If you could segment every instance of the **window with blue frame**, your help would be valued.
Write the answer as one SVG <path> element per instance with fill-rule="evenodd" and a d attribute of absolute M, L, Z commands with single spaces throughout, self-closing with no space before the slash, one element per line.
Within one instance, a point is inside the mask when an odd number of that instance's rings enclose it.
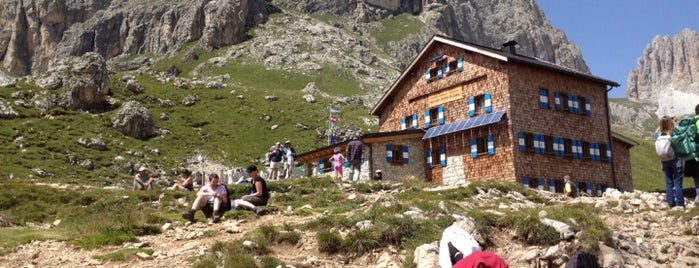
<path fill-rule="evenodd" d="M 487 142 L 487 138 L 484 136 L 485 137 L 476 138 L 477 155 L 488 154 Z"/>
<path fill-rule="evenodd" d="M 478 115 L 485 114 L 485 94 L 482 94 L 474 97 L 475 107 L 475 115 Z"/>
<path fill-rule="evenodd" d="M 401 165 L 404 163 L 403 156 L 403 145 L 397 144 L 392 144 L 392 154 L 393 158 L 391 164 Z"/>

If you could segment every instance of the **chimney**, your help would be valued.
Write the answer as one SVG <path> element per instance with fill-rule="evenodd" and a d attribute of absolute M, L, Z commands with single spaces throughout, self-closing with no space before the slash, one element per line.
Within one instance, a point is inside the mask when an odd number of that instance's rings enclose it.
<path fill-rule="evenodd" d="M 511 40 L 507 42 L 502 44 L 502 49 L 500 49 L 504 52 L 508 52 L 511 54 L 516 54 L 516 45 L 519 44 L 515 41 L 513 40 Z M 509 51 L 507 50 L 505 49 L 509 49 Z"/>

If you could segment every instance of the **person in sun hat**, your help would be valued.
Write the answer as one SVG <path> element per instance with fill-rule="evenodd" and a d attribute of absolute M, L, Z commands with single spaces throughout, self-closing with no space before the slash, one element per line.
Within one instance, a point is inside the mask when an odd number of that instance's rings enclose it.
<path fill-rule="evenodd" d="M 258 169 L 255 165 L 251 165 L 247 167 L 246 171 L 253 187 L 251 194 L 242 196 L 241 198 L 233 201 L 234 206 L 231 208 L 234 209 L 243 208 L 252 210 L 258 215 L 264 215 L 265 211 L 259 206 L 263 206 L 267 205 L 270 195 L 265 180 L 258 175 Z"/>
<path fill-rule="evenodd" d="M 277 179 L 282 176 L 279 176 L 279 169 L 281 166 L 282 161 L 284 157 L 281 147 L 281 144 L 278 142 L 276 142 L 275 146 L 271 149 L 269 153 L 270 169 L 270 174 L 269 179 L 273 179 L 271 180 Z"/>
<path fill-rule="evenodd" d="M 137 190 L 148 190 L 152 189 L 152 184 L 153 180 L 148 173 L 148 169 L 144 166 L 142 166 L 138 168 L 137 172 L 134 176 L 133 187 Z"/>
<path fill-rule="evenodd" d="M 378 169 L 375 172 L 374 177 L 373 175 L 372 180 L 379 181 L 381 181 L 383 178 L 382 174 L 382 170 Z"/>

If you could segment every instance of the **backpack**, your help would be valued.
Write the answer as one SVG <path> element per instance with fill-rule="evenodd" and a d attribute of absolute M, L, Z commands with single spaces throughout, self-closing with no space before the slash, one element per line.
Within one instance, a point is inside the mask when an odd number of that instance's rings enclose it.
<path fill-rule="evenodd" d="M 442 268 L 452 268 L 458 261 L 476 251 L 481 251 L 481 247 L 473 236 L 460 227 L 452 225 L 452 226 L 446 228 L 443 232 L 442 237 L 439 243 L 439 251 L 438 255 L 439 265 Z"/>
<path fill-rule="evenodd" d="M 688 117 L 683 119 L 676 125 L 671 138 L 673 150 L 675 155 L 683 160 L 688 160 L 696 157 L 696 146 L 695 139 L 697 135 L 696 121 L 695 117 Z"/>
<path fill-rule="evenodd" d="M 586 252 L 579 252 L 574 256 L 566 263 L 565 268 L 601 268 L 601 267 L 598 262 L 596 256 Z"/>
<path fill-rule="evenodd" d="M 670 161 L 675 159 L 675 153 L 673 148 L 672 137 L 669 135 L 660 135 L 655 142 L 655 149 L 657 154 L 661 161 Z"/>

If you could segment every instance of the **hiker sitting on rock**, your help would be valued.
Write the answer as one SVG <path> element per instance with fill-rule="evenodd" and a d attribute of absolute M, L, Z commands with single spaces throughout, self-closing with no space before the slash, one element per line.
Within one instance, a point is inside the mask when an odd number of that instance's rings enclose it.
<path fill-rule="evenodd" d="M 136 175 L 134 177 L 133 187 L 137 190 L 148 190 L 152 189 L 152 185 L 153 179 L 149 176 L 147 168 L 145 166 L 141 166 L 138 170 Z"/>
<path fill-rule="evenodd" d="M 258 206 L 266 206 L 270 197 L 269 192 L 265 180 L 258 175 L 258 168 L 254 165 L 250 165 L 246 170 L 250 181 L 254 188 L 251 190 L 251 194 L 243 196 L 239 199 L 234 200 L 234 209 L 241 208 L 249 209 L 254 211 L 258 215 L 262 215 L 266 212 Z"/>
<path fill-rule="evenodd" d="M 182 181 L 177 181 L 177 179 L 171 189 L 172 190 L 179 190 L 192 191 L 194 190 L 193 185 L 193 180 L 191 177 L 191 173 L 192 172 L 187 169 L 183 169 L 181 172 Z"/>
<path fill-rule="evenodd" d="M 217 223 L 221 221 L 221 217 L 224 211 L 220 209 L 227 205 L 228 195 L 225 185 L 219 184 L 219 178 L 217 174 L 211 174 L 209 177 L 209 184 L 201 188 L 197 194 L 197 196 L 190 210 L 182 215 L 183 218 L 188 220 L 193 223 L 197 221 L 194 219 L 195 211 L 201 209 L 208 218 L 211 214 L 213 210 L 213 222 Z"/>

